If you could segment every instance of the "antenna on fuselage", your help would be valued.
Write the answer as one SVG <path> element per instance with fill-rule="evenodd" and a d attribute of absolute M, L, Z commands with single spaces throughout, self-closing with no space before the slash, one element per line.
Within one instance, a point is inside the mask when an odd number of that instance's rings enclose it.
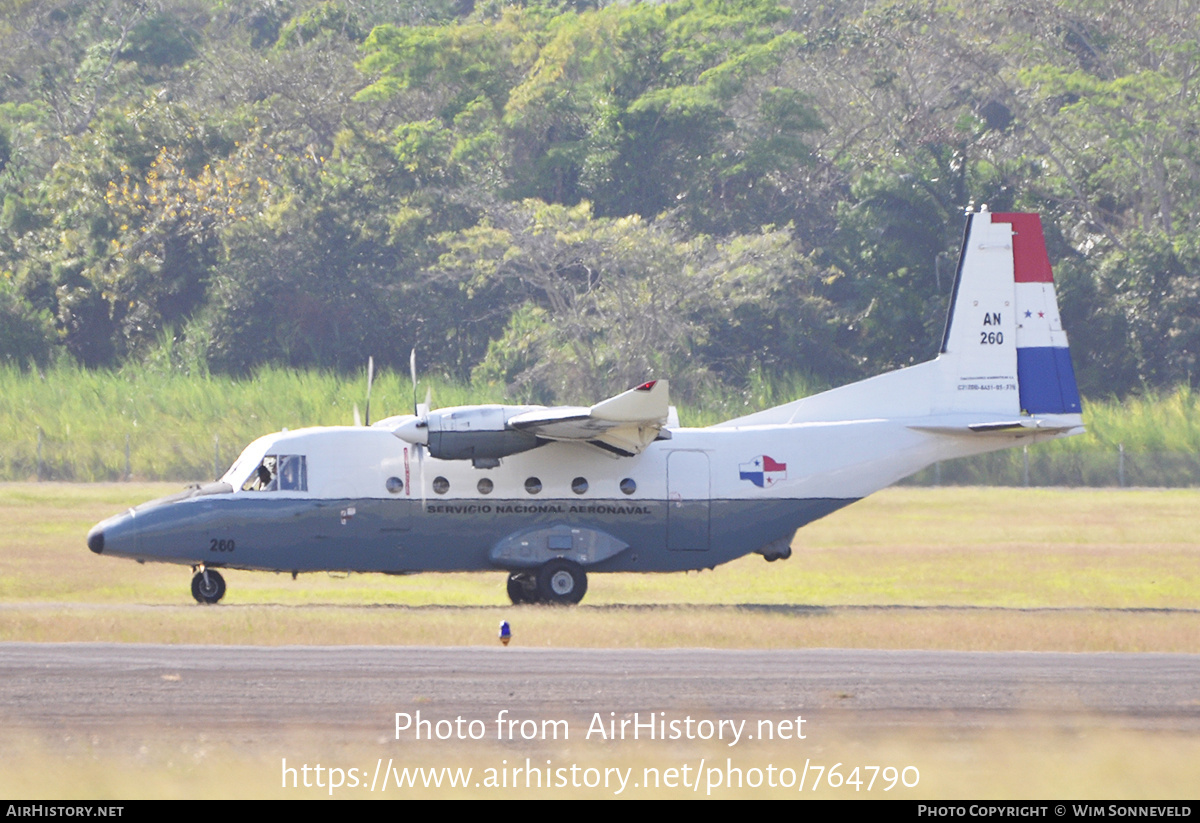
<path fill-rule="evenodd" d="M 373 356 L 369 356 L 368 360 L 367 381 L 366 406 L 366 415 L 365 424 L 356 402 L 353 406 L 353 422 L 356 427 L 365 425 L 370 426 L 370 398 L 373 379 Z"/>
<path fill-rule="evenodd" d="M 413 414 L 418 416 L 417 389 L 416 354 L 415 347 L 411 350 L 410 357 L 410 369 L 413 391 Z"/>

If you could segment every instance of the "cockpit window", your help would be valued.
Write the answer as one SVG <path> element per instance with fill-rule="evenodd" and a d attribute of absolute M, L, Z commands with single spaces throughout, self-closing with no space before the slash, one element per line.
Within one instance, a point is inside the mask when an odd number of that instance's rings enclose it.
<path fill-rule="evenodd" d="M 307 491 L 306 455 L 267 455 L 242 485 L 242 491 Z"/>
<path fill-rule="evenodd" d="M 261 463 L 250 475 L 242 486 L 242 491 L 273 491 L 277 489 L 277 456 L 269 455 L 264 457 Z"/>

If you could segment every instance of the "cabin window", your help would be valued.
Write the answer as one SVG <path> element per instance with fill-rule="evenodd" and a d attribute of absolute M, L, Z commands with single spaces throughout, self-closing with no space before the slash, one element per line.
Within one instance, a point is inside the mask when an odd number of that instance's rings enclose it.
<path fill-rule="evenodd" d="M 489 494 L 493 491 L 494 487 L 493 481 L 488 478 L 481 478 L 477 484 L 477 489 L 480 494 Z"/>
<path fill-rule="evenodd" d="M 572 480 L 571 487 L 573 492 L 579 495 L 585 494 L 589 487 L 588 481 L 583 477 L 577 477 Z"/>
<path fill-rule="evenodd" d="M 620 481 L 620 490 L 627 495 L 631 495 L 637 490 L 637 483 L 631 478 L 626 478 Z"/>
<path fill-rule="evenodd" d="M 446 494 L 450 487 L 449 481 L 444 476 L 438 476 L 433 480 L 433 484 L 432 486 L 435 493 L 440 494 Z"/>
<path fill-rule="evenodd" d="M 524 486 L 526 491 L 531 495 L 540 493 L 542 489 L 542 483 L 538 477 L 530 477 L 526 479 Z"/>
<path fill-rule="evenodd" d="M 404 482 L 398 477 L 392 476 L 385 481 L 385 486 L 388 492 L 392 494 L 398 494 L 404 490 Z"/>
<path fill-rule="evenodd" d="M 266 455 L 242 485 L 242 491 L 307 491 L 306 455 Z"/>

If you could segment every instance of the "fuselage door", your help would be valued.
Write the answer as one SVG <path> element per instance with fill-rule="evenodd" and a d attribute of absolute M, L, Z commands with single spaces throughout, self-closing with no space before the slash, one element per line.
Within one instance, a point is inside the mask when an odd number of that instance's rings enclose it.
<path fill-rule="evenodd" d="M 677 450 L 668 455 L 667 471 L 668 491 L 667 516 L 667 549 L 674 551 L 707 551 L 710 546 L 710 490 L 709 461 L 705 452 Z"/>

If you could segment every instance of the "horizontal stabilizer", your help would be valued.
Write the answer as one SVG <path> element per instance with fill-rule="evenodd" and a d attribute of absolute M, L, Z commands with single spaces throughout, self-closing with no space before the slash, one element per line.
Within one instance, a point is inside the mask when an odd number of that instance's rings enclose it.
<path fill-rule="evenodd" d="M 1084 427 L 1080 424 L 1078 415 L 1024 417 L 1020 419 L 995 421 L 958 423 L 954 422 L 935 422 L 907 426 L 912 430 L 954 435 L 979 435 L 1000 434 L 1004 435 L 1025 434 L 1051 434 L 1058 435 L 1083 433 Z"/>

